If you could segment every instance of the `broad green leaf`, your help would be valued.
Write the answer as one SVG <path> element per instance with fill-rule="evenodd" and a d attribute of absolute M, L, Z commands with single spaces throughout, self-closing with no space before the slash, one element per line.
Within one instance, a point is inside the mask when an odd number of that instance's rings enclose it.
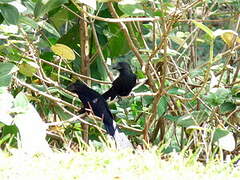
<path fill-rule="evenodd" d="M 31 77 L 37 72 L 37 70 L 39 67 L 36 63 L 29 61 L 25 62 L 24 62 L 20 64 L 19 68 L 19 72 L 26 76 Z"/>
<path fill-rule="evenodd" d="M 32 19 L 26 16 L 20 16 L 19 21 L 19 22 L 30 26 L 35 29 L 39 28 L 38 27 L 38 24 Z"/>
<path fill-rule="evenodd" d="M 231 131 L 230 133 L 228 130 L 217 128 L 214 132 L 213 138 L 213 142 L 217 144 L 220 147 L 225 150 L 229 151 L 233 151 L 235 148 L 235 140 L 233 135 Z"/>
<path fill-rule="evenodd" d="M 4 87 L 5 85 L 5 87 L 9 86 L 11 82 L 12 74 L 18 70 L 17 66 L 13 65 L 15 64 L 9 63 L 0 63 L 0 87 Z"/>
<path fill-rule="evenodd" d="M 8 24 L 14 24 L 14 25 L 18 24 L 19 18 L 19 13 L 17 9 L 18 8 L 16 8 L 13 6 L 9 4 L 0 4 L 0 11 L 5 20 Z"/>
<path fill-rule="evenodd" d="M 168 104 L 168 98 L 166 96 L 162 96 L 158 104 L 158 116 L 161 116 L 166 112 Z"/>
<path fill-rule="evenodd" d="M 51 48 L 54 53 L 65 59 L 72 60 L 76 59 L 75 58 L 75 55 L 72 49 L 67 46 L 63 44 L 56 44 L 51 47 Z"/>
<path fill-rule="evenodd" d="M 50 33 L 58 37 L 59 39 L 60 35 L 53 26 L 45 21 L 41 21 L 37 23 L 39 24 L 38 25 L 45 30 Z"/>
<path fill-rule="evenodd" d="M 34 12 L 34 16 L 37 18 L 44 15 L 50 11 L 56 8 L 57 8 L 63 4 L 68 2 L 68 0 L 38 0 L 35 6 Z"/>
<path fill-rule="evenodd" d="M 234 111 L 236 108 L 237 107 L 236 104 L 235 104 L 231 102 L 226 102 L 222 104 L 221 104 L 220 108 L 220 112 L 223 113 L 228 113 Z"/>
<path fill-rule="evenodd" d="M 141 16 L 145 15 L 145 11 L 143 10 L 143 6 L 138 2 L 140 1 L 134 0 L 122 0 L 122 1 L 118 3 L 118 5 L 119 9 L 127 15 L 130 16 Z"/>
<path fill-rule="evenodd" d="M 169 114 L 163 117 L 165 117 L 165 118 L 171 121 L 176 123 L 180 116 L 174 116 Z"/>
<path fill-rule="evenodd" d="M 121 31 L 119 31 L 119 27 L 115 24 L 109 24 L 110 32 L 112 36 L 110 37 L 108 41 L 109 41 L 108 47 L 110 48 L 106 49 L 110 53 L 110 57 L 118 57 L 125 54 L 130 51 L 127 40 L 126 39 L 123 32 Z"/>
<path fill-rule="evenodd" d="M 191 114 L 187 115 L 186 115 L 179 117 L 179 118 L 176 123 L 178 123 L 176 124 L 182 127 L 196 126 L 197 124 L 194 120 Z"/>
<path fill-rule="evenodd" d="M 58 41 L 57 42 L 57 43 L 64 44 L 65 44 L 72 49 L 73 49 L 77 52 L 80 52 L 80 49 L 79 44 L 80 40 L 79 25 L 77 24 L 75 25 L 71 28 L 70 28 L 66 34 L 62 35 Z M 79 63 L 78 66 L 80 66 Z"/>
<path fill-rule="evenodd" d="M 212 91 L 208 93 L 205 97 L 205 98 L 209 104 L 212 104 L 210 105 L 215 106 L 223 104 L 226 99 L 227 101 L 227 98 L 230 94 L 230 90 L 229 90 L 225 88 L 212 88 Z"/>
<path fill-rule="evenodd" d="M 213 142 L 215 142 L 219 140 L 221 138 L 229 134 L 229 131 L 223 129 L 217 128 L 214 132 L 213 138 Z"/>
<path fill-rule="evenodd" d="M 211 39 L 214 39 L 215 37 L 213 31 L 203 24 L 194 20 L 191 21 L 198 27 L 209 35 Z"/>

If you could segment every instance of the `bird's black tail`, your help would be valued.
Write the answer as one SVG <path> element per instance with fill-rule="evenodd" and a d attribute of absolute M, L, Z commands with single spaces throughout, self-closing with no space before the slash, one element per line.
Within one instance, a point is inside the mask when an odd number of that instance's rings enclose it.
<path fill-rule="evenodd" d="M 105 100 L 108 100 L 110 96 L 111 99 L 109 100 L 113 100 L 117 95 L 117 94 L 113 88 L 111 87 L 110 89 L 103 94 L 102 95 Z"/>

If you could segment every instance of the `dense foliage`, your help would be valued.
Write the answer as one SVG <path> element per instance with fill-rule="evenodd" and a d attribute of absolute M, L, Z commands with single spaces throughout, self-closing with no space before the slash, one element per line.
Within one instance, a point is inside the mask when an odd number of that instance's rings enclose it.
<path fill-rule="evenodd" d="M 129 137 L 135 146 L 149 147 L 147 145 L 158 145 L 165 144 L 164 152 L 179 151 L 185 148 L 199 153 L 202 158 L 209 158 L 213 153 L 230 152 L 234 153 L 239 151 L 239 125 L 240 121 L 239 106 L 240 89 L 239 80 L 239 57 L 240 39 L 238 35 L 240 28 L 240 4 L 238 0 L 195 0 L 191 1 L 155 0 L 148 1 L 144 0 L 101 1 L 67 0 L 1 0 L 0 5 L 0 96 L 1 146 L 8 144 L 16 146 L 19 127 L 15 121 L 19 114 L 25 113 L 28 106 L 32 104 L 37 111 L 28 112 L 29 122 L 36 116 L 48 125 L 48 142 L 53 146 L 60 148 L 70 144 L 72 148 L 77 148 L 89 139 L 98 146 L 104 137 L 102 123 L 89 116 L 77 116 L 81 103 L 76 97 L 65 90 L 67 85 L 74 79 L 79 78 L 101 94 L 111 87 L 111 82 L 117 75 L 109 66 L 119 61 L 126 61 L 130 63 L 138 78 L 138 85 L 133 90 L 135 94 L 109 103 L 110 108 L 115 117 L 116 122 Z M 22 131 L 30 131 L 34 132 L 38 125 L 32 123 Z"/>

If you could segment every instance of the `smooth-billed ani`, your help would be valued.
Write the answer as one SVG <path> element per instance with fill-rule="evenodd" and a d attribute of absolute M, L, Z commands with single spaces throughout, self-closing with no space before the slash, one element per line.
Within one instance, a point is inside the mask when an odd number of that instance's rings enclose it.
<path fill-rule="evenodd" d="M 66 88 L 72 92 L 77 94 L 80 100 L 82 101 L 85 111 L 89 111 L 91 112 L 96 116 L 103 119 L 103 122 L 106 130 L 108 134 L 110 134 L 114 139 L 118 148 L 125 148 L 127 147 L 131 149 L 132 145 L 124 133 L 120 131 L 120 130 L 117 126 L 114 120 L 112 113 L 111 113 L 107 104 L 103 97 L 100 94 L 83 83 L 79 81 L 78 81 L 68 86 L 70 87 Z"/>
<path fill-rule="evenodd" d="M 110 98 L 108 97 L 112 98 L 109 100 L 113 100 L 116 96 L 128 96 L 131 91 L 136 84 L 136 75 L 133 73 L 129 64 L 125 62 L 119 62 L 112 68 L 118 70 L 120 73 L 118 77 L 113 81 L 112 86 L 111 88 L 102 95 L 106 101 L 107 100 Z"/>

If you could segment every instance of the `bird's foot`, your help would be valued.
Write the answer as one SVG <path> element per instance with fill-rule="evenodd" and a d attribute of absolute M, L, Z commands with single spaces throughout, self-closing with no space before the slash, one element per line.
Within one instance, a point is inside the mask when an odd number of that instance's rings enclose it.
<path fill-rule="evenodd" d="M 133 92 L 131 92 L 130 95 L 132 98 L 135 97 L 135 93 Z"/>

